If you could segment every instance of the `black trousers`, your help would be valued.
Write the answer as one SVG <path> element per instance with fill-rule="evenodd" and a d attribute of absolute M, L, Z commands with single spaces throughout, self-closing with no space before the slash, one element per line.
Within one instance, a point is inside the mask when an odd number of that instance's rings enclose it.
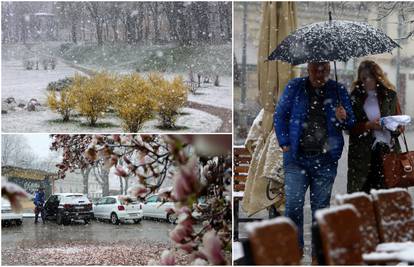
<path fill-rule="evenodd" d="M 44 207 L 41 205 L 37 206 L 35 208 L 35 222 L 38 222 L 39 213 L 40 213 L 42 220 L 42 222 L 45 222 L 45 216 Z"/>
<path fill-rule="evenodd" d="M 366 182 L 363 187 L 363 191 L 369 194 L 371 189 L 379 189 L 384 188 L 384 184 L 383 163 L 383 155 L 390 153 L 390 149 L 388 145 L 379 141 L 373 148 L 371 152 L 371 159 L 370 166 Z"/>

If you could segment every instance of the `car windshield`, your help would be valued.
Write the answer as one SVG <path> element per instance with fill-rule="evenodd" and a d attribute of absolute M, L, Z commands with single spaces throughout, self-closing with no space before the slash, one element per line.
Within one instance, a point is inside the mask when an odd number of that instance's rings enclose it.
<path fill-rule="evenodd" d="M 120 203 L 123 205 L 134 204 L 138 204 L 138 201 L 136 199 L 128 198 L 121 198 L 123 199 L 119 199 Z"/>
<path fill-rule="evenodd" d="M 83 197 L 83 195 L 67 195 L 64 197 L 69 198 L 76 198 Z"/>

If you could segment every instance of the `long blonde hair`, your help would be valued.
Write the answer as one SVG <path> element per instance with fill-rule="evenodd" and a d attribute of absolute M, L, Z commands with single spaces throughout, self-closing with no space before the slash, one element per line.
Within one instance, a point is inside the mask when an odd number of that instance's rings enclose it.
<path fill-rule="evenodd" d="M 379 83 L 386 88 L 395 91 L 395 87 L 388 79 L 384 72 L 378 64 L 371 60 L 365 60 L 360 63 L 360 64 L 358 68 L 358 73 L 357 80 L 353 81 L 352 86 L 352 90 L 362 85 L 361 76 L 361 74 L 363 70 L 367 70 L 369 71 L 371 75 L 375 77 L 377 83 Z"/>

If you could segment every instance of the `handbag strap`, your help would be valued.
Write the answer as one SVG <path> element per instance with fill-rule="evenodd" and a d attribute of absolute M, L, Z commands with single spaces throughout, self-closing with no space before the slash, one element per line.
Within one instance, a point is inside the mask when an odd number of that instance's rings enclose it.
<path fill-rule="evenodd" d="M 406 150 L 406 152 L 410 152 L 409 151 L 406 139 L 404 131 L 402 131 L 403 139 Z"/>

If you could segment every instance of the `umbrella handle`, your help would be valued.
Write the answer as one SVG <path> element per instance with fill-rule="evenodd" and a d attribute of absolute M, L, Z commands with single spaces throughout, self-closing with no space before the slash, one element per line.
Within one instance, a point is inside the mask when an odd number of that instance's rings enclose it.
<path fill-rule="evenodd" d="M 334 61 L 334 70 L 335 74 L 336 88 L 336 92 L 338 101 L 337 106 L 341 106 L 341 101 L 339 92 L 338 79 L 337 74 L 336 61 Z"/>

